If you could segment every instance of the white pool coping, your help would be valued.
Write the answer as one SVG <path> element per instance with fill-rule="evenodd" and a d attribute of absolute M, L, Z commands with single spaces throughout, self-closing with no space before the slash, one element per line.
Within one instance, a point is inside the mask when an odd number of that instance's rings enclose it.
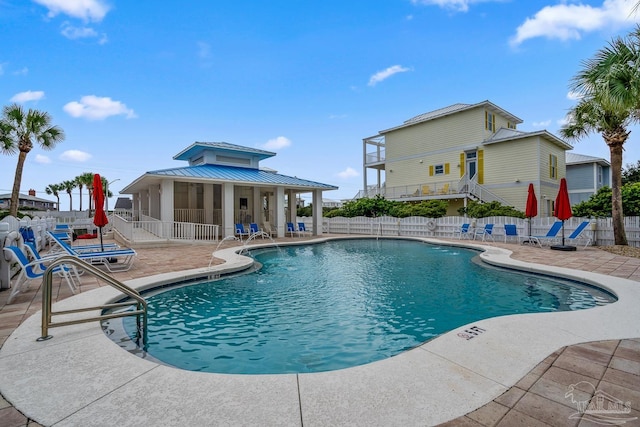
<path fill-rule="evenodd" d="M 13 406 L 30 418 L 45 426 L 234 425 L 303 425 L 307 426 L 348 425 L 434 425 L 463 415 L 493 400 L 511 387 L 547 356 L 562 347 L 583 342 L 640 337 L 640 282 L 600 274 L 511 260 L 509 250 L 474 244 L 460 244 L 432 239 L 417 239 L 437 244 L 482 248 L 482 260 L 498 265 L 570 278 L 597 285 L 617 295 L 618 302 L 582 311 L 503 316 L 479 321 L 456 329 L 407 352 L 378 362 L 332 372 L 276 375 L 234 375 L 190 372 L 158 364 L 135 356 L 121 349 L 104 334 L 98 322 L 56 328 L 49 331 L 55 338 L 42 342 L 35 342 L 40 335 L 41 314 L 37 313 L 21 324 L 0 348 L 0 391 Z M 140 291 L 159 281 L 166 283 L 219 271 L 244 268 L 250 260 L 235 253 L 237 247 L 216 252 L 216 256 L 228 260 L 224 265 L 166 274 L 125 282 Z M 110 287 L 102 287 L 66 299 L 54 305 L 54 310 L 100 305 L 115 300 L 120 294 Z M 459 336 L 475 326 L 482 332 L 470 339 Z M 302 245 L 335 238 L 324 238 L 298 243 Z"/>

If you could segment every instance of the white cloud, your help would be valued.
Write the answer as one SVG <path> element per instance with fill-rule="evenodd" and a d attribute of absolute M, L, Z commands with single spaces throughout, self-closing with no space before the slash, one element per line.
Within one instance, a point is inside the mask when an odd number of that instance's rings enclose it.
<path fill-rule="evenodd" d="M 92 158 L 91 154 L 78 150 L 67 150 L 60 155 L 60 159 L 65 161 L 80 162 L 84 162 Z"/>
<path fill-rule="evenodd" d="M 97 22 L 101 21 L 106 15 L 110 8 L 104 0 L 32 0 L 35 2 L 45 7 L 49 10 L 48 15 L 50 17 L 54 17 L 59 14 L 63 14 L 75 18 L 81 19 L 86 22 L 90 21 Z"/>
<path fill-rule="evenodd" d="M 44 98 L 44 91 L 27 91 L 16 94 L 9 100 L 13 102 L 22 103 L 32 101 L 37 101 Z"/>
<path fill-rule="evenodd" d="M 543 128 L 548 126 L 551 124 L 551 120 L 547 120 L 543 121 L 537 122 L 532 122 L 532 126 L 534 127 L 538 127 Z"/>
<path fill-rule="evenodd" d="M 16 75 L 27 75 L 29 70 L 28 69 L 27 67 L 23 67 L 22 69 L 14 71 L 13 74 Z M 1 71 L 0 69 L 0 73 L 1 75 Z"/>
<path fill-rule="evenodd" d="M 468 11 L 470 5 L 472 4 L 490 1 L 505 1 L 503 0 L 411 0 L 411 3 L 415 5 L 435 5 L 440 7 L 444 9 L 447 9 L 459 12 L 464 12 Z"/>
<path fill-rule="evenodd" d="M 400 65 L 395 65 L 376 73 L 369 79 L 368 86 L 373 86 L 380 82 L 381 82 L 397 73 L 406 72 L 411 70 Z"/>
<path fill-rule="evenodd" d="M 568 115 L 561 119 L 556 120 L 556 124 L 561 127 L 562 127 L 570 123 L 570 121 L 571 117 Z"/>
<path fill-rule="evenodd" d="M 283 136 L 280 136 L 274 139 L 271 139 L 263 146 L 265 149 L 276 150 L 282 149 L 291 146 L 291 141 L 287 138 Z"/>
<path fill-rule="evenodd" d="M 544 7 L 531 18 L 527 18 L 524 23 L 517 28 L 516 33 L 510 40 L 510 44 L 514 47 L 529 39 L 537 37 L 545 37 L 549 39 L 559 39 L 564 41 L 574 39 L 580 39 L 583 33 L 597 30 L 610 26 L 629 26 L 638 20 L 638 13 L 632 13 L 636 0 L 604 0 L 602 6 L 598 7 L 582 4 L 573 4 L 564 2 L 560 4 Z"/>
<path fill-rule="evenodd" d="M 347 115 L 345 114 L 330 114 L 329 117 L 329 119 L 333 120 L 336 119 L 343 119 L 347 117 Z"/>
<path fill-rule="evenodd" d="M 358 177 L 360 174 L 354 169 L 348 166 L 345 170 L 338 173 L 337 176 L 342 179 L 347 179 L 355 177 Z"/>
<path fill-rule="evenodd" d="M 36 154 L 35 158 L 35 162 L 41 164 L 47 164 L 51 163 L 51 162 L 50 158 L 41 154 Z"/>
<path fill-rule="evenodd" d="M 92 95 L 81 97 L 80 102 L 74 101 L 67 103 L 62 109 L 74 118 L 85 118 L 89 120 L 102 120 L 111 116 L 124 115 L 128 118 L 137 118 L 135 112 L 119 101 L 115 101 L 108 97 L 99 97 Z"/>

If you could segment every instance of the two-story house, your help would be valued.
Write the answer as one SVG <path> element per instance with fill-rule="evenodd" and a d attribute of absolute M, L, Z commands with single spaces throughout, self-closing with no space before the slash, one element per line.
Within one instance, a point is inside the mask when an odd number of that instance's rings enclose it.
<path fill-rule="evenodd" d="M 601 188 L 605 186 L 611 186 L 611 169 L 609 161 L 602 158 L 574 153 L 566 152 L 566 168 L 567 186 L 570 199 L 572 206 L 588 199 L 593 195 Z"/>
<path fill-rule="evenodd" d="M 530 132 L 519 131 L 516 126 L 522 123 L 521 119 L 488 101 L 475 104 L 456 104 L 416 116 L 395 127 L 381 131 L 376 135 L 363 140 L 363 165 L 364 189 L 358 196 L 367 197 L 379 194 L 390 200 L 414 200 L 443 199 L 449 202 L 448 215 L 456 215 L 459 208 L 467 205 L 468 200 L 497 201 L 521 210 L 525 209 L 528 184 L 533 182 L 540 205 L 538 211 L 541 216 L 550 216 L 553 212 L 553 202 L 558 191 L 560 179 L 565 177 L 565 151 L 573 148 L 569 144 L 545 130 Z M 372 175 L 373 183 L 368 182 Z"/>
<path fill-rule="evenodd" d="M 119 192 L 133 195 L 132 206 L 136 217 L 147 217 L 165 222 L 188 222 L 219 225 L 222 237 L 233 236 L 236 230 L 235 223 L 268 225 L 279 236 L 285 236 L 285 223 L 296 221 L 296 202 L 300 193 L 312 193 L 313 212 L 312 227 L 314 234 L 322 234 L 322 192 L 328 190 L 334 190 L 339 187 L 280 174 L 270 169 L 260 167 L 260 161 L 275 156 L 273 152 L 221 142 L 196 142 L 174 156 L 175 160 L 187 161 L 188 165 L 180 167 L 146 172 Z"/>

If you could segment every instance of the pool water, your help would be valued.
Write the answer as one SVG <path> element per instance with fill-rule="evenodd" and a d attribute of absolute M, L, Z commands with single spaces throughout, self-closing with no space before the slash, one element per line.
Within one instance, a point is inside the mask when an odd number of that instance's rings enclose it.
<path fill-rule="evenodd" d="M 356 239 L 253 251 L 252 255 L 263 267 L 253 273 L 175 288 L 149 296 L 148 355 L 164 363 L 187 370 L 222 373 L 261 374 L 318 372 L 351 367 L 390 357 L 464 324 L 500 315 L 585 309 L 614 301 L 611 295 L 593 288 L 540 276 L 493 268 L 472 260 L 479 254 L 475 251 L 406 240 Z M 135 319 L 125 318 L 123 322 L 130 337 L 135 335 Z"/>

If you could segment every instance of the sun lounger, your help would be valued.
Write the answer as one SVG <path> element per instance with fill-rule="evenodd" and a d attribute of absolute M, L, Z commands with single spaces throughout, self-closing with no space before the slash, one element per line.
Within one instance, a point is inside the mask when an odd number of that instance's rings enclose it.
<path fill-rule="evenodd" d="M 30 262 L 25 253 L 18 246 L 7 246 L 3 248 L 5 253 L 15 262 L 20 266 L 21 270 L 19 275 L 12 287 L 7 303 L 11 303 L 16 295 L 29 287 L 31 280 L 42 279 L 47 268 L 42 259 L 37 259 Z M 75 294 L 79 285 L 74 282 L 71 273 L 71 269 L 66 266 L 62 265 L 53 268 L 53 273 L 58 274 L 64 278 L 72 292 Z"/>
<path fill-rule="evenodd" d="M 465 223 L 461 225 L 460 229 L 454 232 L 454 235 L 457 234 L 459 239 L 467 238 L 471 238 L 470 229 L 470 225 L 469 223 Z"/>
<path fill-rule="evenodd" d="M 585 229 L 590 223 L 589 221 L 584 221 L 566 238 L 569 242 L 573 241 L 575 244 L 579 240 L 586 240 L 585 248 L 592 242 L 592 238 L 588 236 L 582 236 L 582 234 Z"/>
<path fill-rule="evenodd" d="M 562 221 L 555 221 L 545 236 L 525 236 L 523 239 L 523 243 L 531 243 L 536 244 L 541 247 L 544 244 L 550 244 L 556 241 L 558 233 L 562 227 Z"/>
<path fill-rule="evenodd" d="M 236 237 L 237 235 L 242 242 L 243 238 L 244 237 L 248 237 L 250 236 L 250 232 L 245 230 L 244 225 L 241 223 L 236 223 L 235 226 L 235 231 Z"/>
<path fill-rule="evenodd" d="M 137 254 L 134 249 L 126 248 L 106 249 L 102 251 L 99 247 L 96 249 L 91 249 L 77 250 L 75 246 L 70 245 L 63 240 L 59 239 L 50 233 L 50 236 L 55 240 L 56 244 L 62 248 L 67 254 L 74 256 L 87 262 L 103 266 L 110 272 L 127 271 L 131 268 Z"/>

